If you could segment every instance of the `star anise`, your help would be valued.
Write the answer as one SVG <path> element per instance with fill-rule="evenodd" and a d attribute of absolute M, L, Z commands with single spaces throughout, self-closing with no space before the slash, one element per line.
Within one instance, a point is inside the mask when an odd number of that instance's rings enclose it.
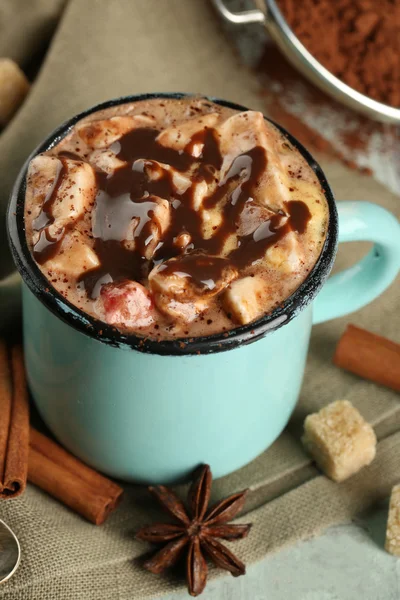
<path fill-rule="evenodd" d="M 217 503 L 207 511 L 210 497 L 212 477 L 209 465 L 204 465 L 199 470 L 190 488 L 187 501 L 188 512 L 183 503 L 173 491 L 162 485 L 148 488 L 162 506 L 180 524 L 156 524 L 142 527 L 136 535 L 138 539 L 153 543 L 168 543 L 143 565 L 147 570 L 157 574 L 176 564 L 186 549 L 186 570 L 189 594 L 193 596 L 201 594 L 206 584 L 208 568 L 203 552 L 219 567 L 227 570 L 235 577 L 245 574 L 245 565 L 225 546 L 219 542 L 217 538 L 233 541 L 246 537 L 250 529 L 251 524 L 228 524 L 243 508 L 247 490 L 235 494 Z"/>

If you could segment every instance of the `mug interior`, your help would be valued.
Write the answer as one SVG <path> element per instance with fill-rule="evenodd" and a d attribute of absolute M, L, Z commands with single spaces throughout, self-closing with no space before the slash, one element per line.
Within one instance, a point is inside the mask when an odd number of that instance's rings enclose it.
<path fill-rule="evenodd" d="M 24 281 L 42 304 L 70 325 L 82 333 L 109 345 L 117 347 L 130 348 L 142 352 L 163 355 L 191 355 L 208 354 L 232 349 L 255 341 L 289 322 L 306 306 L 314 299 L 330 273 L 336 253 L 338 238 L 338 218 L 335 201 L 331 189 L 321 168 L 308 151 L 286 130 L 270 119 L 264 118 L 275 126 L 303 156 L 318 178 L 326 198 L 329 210 L 329 223 L 326 238 L 320 255 L 315 265 L 301 285 L 279 306 L 270 313 L 253 322 L 222 333 L 193 338 L 185 337 L 172 340 L 155 341 L 132 334 L 128 335 L 82 311 L 67 300 L 54 288 L 41 271 L 31 255 L 26 239 L 24 217 L 26 178 L 29 163 L 33 157 L 55 146 L 72 128 L 79 120 L 94 112 L 122 104 L 155 98 L 179 99 L 191 95 L 183 93 L 153 93 L 122 97 L 99 104 L 69 119 L 52 133 L 31 153 L 20 172 L 11 194 L 7 217 L 7 228 L 10 245 L 15 264 Z M 203 97 L 211 102 L 239 111 L 247 111 L 246 107 L 214 97 Z"/>

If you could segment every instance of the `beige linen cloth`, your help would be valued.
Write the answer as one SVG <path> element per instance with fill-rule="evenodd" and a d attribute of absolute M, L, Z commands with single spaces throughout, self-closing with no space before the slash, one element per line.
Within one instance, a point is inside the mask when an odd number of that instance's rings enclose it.
<path fill-rule="evenodd" d="M 68 0 L 0 0 L 0 56 L 14 56 L 22 66 L 45 45 L 52 29 L 56 31 L 32 90 L 24 105 L 0 137 L 1 216 L 3 220 L 8 193 L 22 163 L 30 151 L 56 126 L 66 118 L 100 101 L 126 94 L 157 91 L 182 91 L 216 95 L 262 111 L 264 107 L 255 76 L 240 66 L 207 0 Z M 393 338 L 400 334 L 399 287 L 395 283 L 381 298 L 352 316 L 315 327 L 300 401 L 288 428 L 267 452 L 239 471 L 214 483 L 215 499 L 247 486 L 251 489 L 243 521 L 255 524 L 248 539 L 235 544 L 235 551 L 248 564 L 285 545 L 319 532 L 330 525 L 348 520 L 390 493 L 391 486 L 400 481 L 400 401 L 395 393 L 336 369 L 331 362 L 334 346 L 348 321 Z M 20 539 L 23 553 L 21 565 L 15 577 L 0 588 L 0 598 L 12 600 L 123 600 L 153 597 L 184 588 L 183 582 L 169 576 L 157 577 L 141 569 L 139 560 L 149 549 L 145 544 L 134 540 L 134 533 L 141 524 L 162 517 L 142 488 L 127 486 L 123 504 L 101 528 L 91 525 L 30 484 L 23 498 L 0 503 L 0 517 L 10 524 Z M 380 441 L 376 461 L 344 484 L 334 484 L 315 469 L 299 444 L 301 427 L 305 415 L 338 398 L 349 399 L 375 427 Z M 371 179 L 352 172 L 337 164 L 323 165 L 338 200 L 372 200 L 399 214 L 398 199 Z M 351 263 L 365 249 L 348 244 L 338 259 L 339 267 Z M 12 269 L 5 246 L 1 250 L 3 274 Z M 220 575 L 221 571 L 211 570 L 211 578 Z M 5 243 L 2 222 L 1 243 Z"/>

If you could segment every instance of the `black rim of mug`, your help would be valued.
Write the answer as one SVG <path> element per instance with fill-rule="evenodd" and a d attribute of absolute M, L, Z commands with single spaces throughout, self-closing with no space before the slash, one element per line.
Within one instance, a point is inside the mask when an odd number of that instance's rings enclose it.
<path fill-rule="evenodd" d="M 64 298 L 43 275 L 31 254 L 26 240 L 24 220 L 24 207 L 26 187 L 26 175 L 29 163 L 34 156 L 55 146 L 71 129 L 77 121 L 94 112 L 126 103 L 155 98 L 166 99 L 179 99 L 193 95 L 185 93 L 149 93 L 122 97 L 101 103 L 69 119 L 50 134 L 30 155 L 21 170 L 12 190 L 7 215 L 7 226 L 9 241 L 14 261 L 22 278 L 29 288 L 45 307 L 68 324 L 82 333 L 110 346 L 128 348 L 147 353 L 162 355 L 202 355 L 233 349 L 256 341 L 280 327 L 287 324 L 314 299 L 329 275 L 335 258 L 338 241 L 338 216 L 333 194 L 322 170 L 319 165 L 310 154 L 291 134 L 273 121 L 264 117 L 280 130 L 283 134 L 299 151 L 316 174 L 326 197 L 329 209 L 329 222 L 327 234 L 321 253 L 315 265 L 301 285 L 278 307 L 254 322 L 228 331 L 208 336 L 159 341 L 123 333 L 117 329 L 85 313 Z M 241 111 L 249 110 L 246 107 L 214 97 L 204 96 L 204 98 L 219 105 Z"/>

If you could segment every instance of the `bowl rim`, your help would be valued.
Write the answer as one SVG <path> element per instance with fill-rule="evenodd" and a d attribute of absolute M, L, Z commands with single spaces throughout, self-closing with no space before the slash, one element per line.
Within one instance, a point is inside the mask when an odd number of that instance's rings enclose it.
<path fill-rule="evenodd" d="M 78 331 L 102 343 L 115 347 L 135 350 L 145 353 L 172 356 L 201 355 L 230 350 L 256 341 L 273 331 L 288 323 L 315 298 L 330 273 L 336 253 L 338 241 L 338 216 L 334 196 L 321 168 L 308 151 L 294 137 L 278 124 L 264 116 L 266 120 L 273 124 L 299 151 L 315 173 L 322 187 L 329 209 L 329 220 L 326 238 L 319 258 L 304 281 L 300 285 L 285 301 L 270 313 L 251 323 L 237 327 L 231 330 L 207 336 L 195 337 L 184 337 L 171 340 L 155 340 L 132 334 L 124 334 L 116 328 L 86 313 L 67 300 L 54 288 L 41 271 L 31 255 L 26 239 L 24 219 L 24 212 L 26 185 L 26 176 L 29 164 L 33 157 L 55 146 L 72 128 L 78 121 L 95 112 L 123 104 L 156 98 L 165 99 L 180 99 L 193 96 L 194 94 L 175 92 L 149 93 L 124 96 L 100 103 L 70 118 L 54 130 L 31 153 L 22 167 L 12 190 L 7 213 L 7 230 L 10 247 L 15 264 L 23 280 L 34 295 L 47 309 Z M 200 96 L 218 105 L 240 111 L 250 110 L 244 106 L 212 96 Z"/>
<path fill-rule="evenodd" d="M 291 28 L 279 7 L 276 0 L 255 0 L 263 17 L 261 20 L 270 35 L 289 61 L 310 81 L 335 100 L 363 115 L 382 123 L 400 124 L 400 108 L 377 100 L 355 89 L 336 76 L 318 60 L 317 60 L 300 40 Z M 220 5 L 223 0 L 213 0 L 215 4 Z"/>

